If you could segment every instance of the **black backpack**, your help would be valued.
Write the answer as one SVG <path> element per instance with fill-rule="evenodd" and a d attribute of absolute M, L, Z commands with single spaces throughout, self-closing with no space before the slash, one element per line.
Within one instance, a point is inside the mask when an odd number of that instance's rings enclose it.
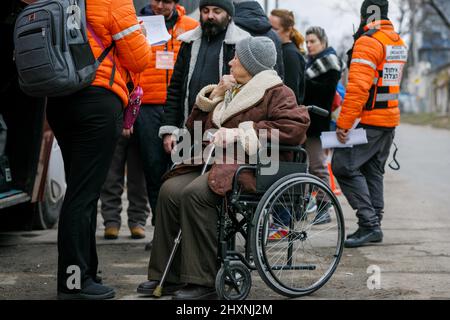
<path fill-rule="evenodd" d="M 95 59 L 88 40 L 86 19 L 85 0 L 40 0 L 28 6 L 19 14 L 15 24 L 14 37 L 15 52 L 14 56 L 17 69 L 20 87 L 25 93 L 31 96 L 42 97 L 47 96 L 52 97 L 69 95 L 90 85 L 94 81 L 97 68 L 113 47 L 114 43 L 103 51 L 99 58 Z"/>

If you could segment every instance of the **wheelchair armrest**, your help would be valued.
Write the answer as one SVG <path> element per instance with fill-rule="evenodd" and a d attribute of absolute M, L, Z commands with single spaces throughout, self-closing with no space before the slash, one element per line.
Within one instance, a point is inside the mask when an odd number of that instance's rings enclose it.
<path fill-rule="evenodd" d="M 300 145 L 279 145 L 278 148 L 279 150 L 284 151 L 304 152 L 307 151 Z M 267 146 L 264 148 L 262 148 L 259 150 L 270 149 L 268 150 L 272 149 L 272 145 L 271 143 L 267 143 Z"/>
<path fill-rule="evenodd" d="M 257 168 L 257 166 L 255 165 L 241 165 L 237 170 L 235 173 L 233 181 L 233 184 L 232 195 L 237 195 L 238 191 L 238 179 L 240 175 L 243 170 L 254 170 L 256 174 Z"/>
<path fill-rule="evenodd" d="M 259 150 L 258 155 L 258 163 L 255 165 L 241 165 L 235 173 L 233 183 L 232 195 L 237 195 L 238 191 L 238 179 L 240 175 L 243 170 L 253 170 L 255 174 L 255 178 L 257 176 L 261 165 L 259 156 L 259 152 L 264 149 L 271 150 L 271 144 L 269 143 L 266 147 Z M 307 166 L 309 162 L 307 152 L 302 146 L 282 145 L 278 146 L 279 151 L 290 151 L 294 153 L 294 162 L 300 162 L 300 159 L 303 159 L 302 163 L 303 161 Z M 303 157 L 299 156 L 303 155 Z"/>
<path fill-rule="evenodd" d="M 294 153 L 294 159 L 304 159 L 303 162 L 309 163 L 309 157 L 307 151 L 300 145 L 296 146 L 290 145 L 279 145 L 278 148 L 279 151 L 290 151 Z M 259 152 L 262 150 L 272 150 L 272 146 L 269 142 L 265 148 L 261 148 L 258 153 L 258 163 L 259 161 Z M 299 157 L 302 156 L 301 158 Z"/>

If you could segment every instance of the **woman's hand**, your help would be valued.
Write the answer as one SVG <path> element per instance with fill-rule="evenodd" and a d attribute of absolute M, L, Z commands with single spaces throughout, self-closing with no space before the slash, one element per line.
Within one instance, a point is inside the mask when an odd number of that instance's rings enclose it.
<path fill-rule="evenodd" d="M 171 154 L 172 151 L 176 143 L 176 139 L 174 135 L 168 134 L 167 134 L 163 136 L 163 146 L 166 153 Z"/>
<path fill-rule="evenodd" d="M 225 128 L 221 127 L 213 136 L 212 141 L 217 147 L 225 148 L 228 144 L 232 144 L 238 140 L 239 133 L 239 129 L 236 128 L 232 129 Z"/>
<path fill-rule="evenodd" d="M 124 137 L 129 138 L 130 138 L 133 133 L 133 126 L 129 129 L 123 129 L 122 134 Z"/>
<path fill-rule="evenodd" d="M 210 96 L 210 99 L 214 99 L 216 97 L 220 96 L 224 96 L 226 91 L 232 89 L 237 83 L 235 79 L 232 75 L 224 75 L 220 81 L 218 85 L 213 91 Z"/>

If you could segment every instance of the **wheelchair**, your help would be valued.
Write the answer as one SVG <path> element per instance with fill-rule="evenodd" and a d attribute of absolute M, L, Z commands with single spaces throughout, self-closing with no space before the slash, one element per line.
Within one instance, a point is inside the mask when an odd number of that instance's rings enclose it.
<path fill-rule="evenodd" d="M 320 179 L 308 173 L 308 152 L 300 146 L 279 146 L 279 151 L 290 151 L 294 160 L 290 162 L 279 161 L 277 173 L 273 175 L 265 175 L 264 170 L 271 164 L 261 160 L 258 152 L 257 163 L 241 165 L 235 173 L 232 190 L 224 199 L 218 209 L 219 217 L 217 226 L 218 232 L 218 251 L 217 262 L 219 267 L 215 283 L 216 291 L 220 300 L 243 300 L 248 297 L 252 284 L 251 272 L 256 270 L 266 285 L 279 294 L 291 298 L 309 295 L 327 283 L 338 266 L 343 250 L 345 227 L 341 206 L 331 189 Z M 242 191 L 238 182 L 241 174 L 248 170 L 253 171 L 256 179 L 256 192 L 250 194 Z M 181 239 L 180 230 L 160 284 L 154 292 L 155 297 L 161 296 L 163 284 Z M 280 227 L 283 231 L 283 237 L 274 240 L 271 236 Z M 213 150 L 211 151 L 201 174 L 206 172 Z M 266 151 L 273 150 L 269 144 Z"/>
<path fill-rule="evenodd" d="M 343 250 L 345 227 L 341 206 L 331 189 L 318 178 L 308 173 L 308 153 L 300 146 L 280 146 L 280 151 L 290 151 L 294 153 L 294 162 L 279 162 L 279 169 L 277 175 L 261 175 L 262 169 L 267 165 L 259 162 L 255 165 L 242 165 L 235 174 L 233 186 L 230 196 L 225 198 L 219 210 L 219 220 L 218 225 L 219 239 L 218 262 L 220 266 L 215 283 L 218 298 L 226 300 L 243 300 L 248 297 L 252 283 L 251 271 L 256 270 L 266 285 L 279 294 L 292 298 L 308 295 L 322 287 L 331 277 L 339 263 Z M 243 194 L 238 185 L 239 176 L 245 170 L 253 170 L 256 178 L 256 194 Z M 284 229 L 284 236 L 279 239 L 269 239 L 274 225 L 278 225 Z M 275 222 L 281 213 L 289 217 L 285 223 Z"/>

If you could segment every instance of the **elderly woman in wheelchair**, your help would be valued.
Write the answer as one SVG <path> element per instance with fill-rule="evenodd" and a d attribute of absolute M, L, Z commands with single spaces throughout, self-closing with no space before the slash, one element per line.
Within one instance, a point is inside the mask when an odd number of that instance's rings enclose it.
<path fill-rule="evenodd" d="M 209 299 L 214 298 L 241 299 L 247 297 L 251 284 L 250 269 L 262 268 L 258 272 L 268 272 L 267 258 L 255 268 L 256 258 L 250 251 L 250 220 L 257 209 L 256 205 L 245 207 L 249 203 L 259 204 L 254 199 L 259 191 L 255 174 L 257 166 L 246 165 L 251 157 L 259 159 L 258 150 L 262 148 L 261 139 L 263 134 L 270 144 L 275 135 L 280 145 L 291 146 L 279 152 L 279 159 L 293 161 L 294 153 L 305 140 L 310 120 L 307 109 L 297 105 L 295 95 L 282 81 L 273 69 L 276 59 L 275 45 L 268 37 L 249 37 L 237 43 L 235 58 L 230 62 L 231 74 L 223 76 L 219 84 L 207 86 L 198 94 L 194 108 L 186 124 L 187 129 L 192 132 L 195 121 L 201 121 L 203 133 L 211 129 L 217 129 L 211 140 L 216 147 L 216 160 L 206 173 L 201 172 L 204 164 L 180 164 L 168 173 L 161 188 L 156 211 L 156 223 L 147 281 L 139 285 L 137 292 L 151 294 L 162 278 L 165 283 L 157 295 L 174 294 L 173 299 Z M 324 184 L 317 180 L 316 190 L 307 185 L 295 186 L 291 195 L 301 191 L 302 201 L 296 200 L 301 207 L 306 207 L 305 197 L 311 197 L 311 192 L 320 192 Z M 234 252 L 235 238 L 236 233 L 244 234 L 247 250 L 244 256 Z M 294 210 L 293 203 L 289 202 L 274 204 L 270 216 L 278 210 L 287 210 L 294 218 L 299 216 L 298 210 Z M 259 233 L 263 239 L 269 231 L 270 217 L 258 223 Z M 243 159 L 238 159 L 239 151 L 225 154 L 218 153 L 219 148 L 236 150 L 240 148 L 245 152 Z M 286 295 L 286 290 L 276 288 L 278 281 L 265 280 L 274 290 Z M 177 251 L 172 250 L 178 233 L 183 238 Z M 311 258 L 300 269 L 310 270 Z M 299 221 L 306 225 L 304 219 L 293 218 L 293 224 Z M 261 245 L 265 248 L 271 244 L 264 240 Z M 297 240 L 300 235 L 293 234 L 291 240 Z M 248 195 L 248 199 L 243 200 L 244 195 Z M 303 168 L 307 160 L 303 159 Z"/>

